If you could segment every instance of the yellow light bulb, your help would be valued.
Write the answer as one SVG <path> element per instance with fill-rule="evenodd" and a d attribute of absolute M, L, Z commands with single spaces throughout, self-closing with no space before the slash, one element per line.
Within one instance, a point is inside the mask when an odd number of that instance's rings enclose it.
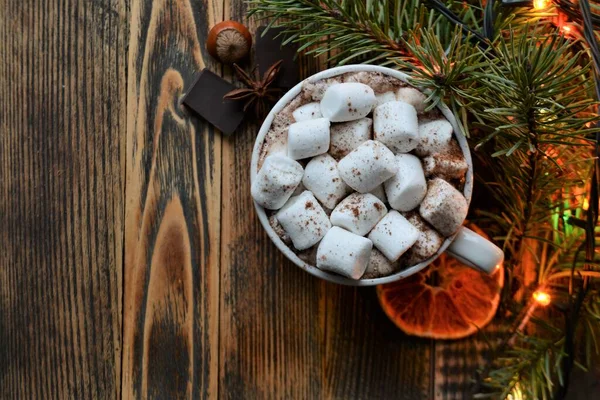
<path fill-rule="evenodd" d="M 533 6 L 535 10 L 541 10 L 546 8 L 549 6 L 550 0 L 534 0 L 533 2 Z"/>
<path fill-rule="evenodd" d="M 538 290 L 533 293 L 533 298 L 536 302 L 542 306 L 546 306 L 550 304 L 551 300 L 551 296 L 547 293 L 543 291 L 539 290 Z"/>
<path fill-rule="evenodd" d="M 507 396 L 505 400 L 523 400 L 523 395 L 519 385 L 517 383 L 513 389 L 512 393 Z"/>

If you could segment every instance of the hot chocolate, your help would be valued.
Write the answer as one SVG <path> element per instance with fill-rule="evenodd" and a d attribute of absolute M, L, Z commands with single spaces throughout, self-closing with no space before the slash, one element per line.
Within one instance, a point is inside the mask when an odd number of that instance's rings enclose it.
<path fill-rule="evenodd" d="M 389 275 L 403 268 L 418 264 L 435 255 L 446 237 L 453 235 L 459 228 L 466 215 L 467 202 L 461 192 L 467 169 L 467 162 L 455 139 L 452 126 L 436 108 L 427 112 L 426 95 L 393 77 L 375 72 L 359 72 L 345 74 L 314 82 L 303 82 L 301 93 L 276 115 L 262 145 L 258 162 L 259 172 L 252 186 L 252 194 L 256 202 L 268 210 L 269 222 L 284 243 L 306 262 L 323 270 L 354 279 L 370 279 Z"/>

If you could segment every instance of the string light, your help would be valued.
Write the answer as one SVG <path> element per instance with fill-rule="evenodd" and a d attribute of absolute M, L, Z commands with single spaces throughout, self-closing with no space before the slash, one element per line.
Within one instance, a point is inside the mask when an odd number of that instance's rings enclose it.
<path fill-rule="evenodd" d="M 555 26 L 557 26 L 565 37 L 572 37 L 576 35 L 576 30 L 572 24 L 571 24 L 567 15 L 563 13 L 559 12 L 552 20 Z"/>
<path fill-rule="evenodd" d="M 550 2 L 550 0 L 534 0 L 533 2 L 533 6 L 535 10 L 540 10 L 545 9 L 549 6 Z"/>
<path fill-rule="evenodd" d="M 524 316 L 516 330 L 514 335 L 509 339 L 508 344 L 510 345 L 514 345 L 517 335 L 517 333 L 523 332 L 525 328 L 529 322 L 532 316 L 536 309 L 540 306 L 544 307 L 550 304 L 551 300 L 551 296 L 546 292 L 538 288 L 532 295 L 533 302 L 532 300 Z"/>
<path fill-rule="evenodd" d="M 566 34 L 570 34 L 572 30 L 572 29 L 571 25 L 569 25 L 565 24 L 560 27 L 562 31 Z"/>
<path fill-rule="evenodd" d="M 513 336 L 509 339 L 508 344 L 510 345 L 514 345 L 518 332 L 523 332 L 530 320 L 537 307 L 540 306 L 544 307 L 549 305 L 551 302 L 551 296 L 546 292 L 538 288 L 532 295 L 533 300 L 530 305 L 526 312 L 524 317 L 521 321 Z"/>
<path fill-rule="evenodd" d="M 551 300 L 551 296 L 547 293 L 541 290 L 538 290 L 533 293 L 533 298 L 538 304 L 542 306 L 546 306 L 550 304 Z"/>
<path fill-rule="evenodd" d="M 508 394 L 505 400 L 522 400 L 525 398 L 524 397 L 519 384 L 516 384 L 512 391 L 512 393 Z"/>

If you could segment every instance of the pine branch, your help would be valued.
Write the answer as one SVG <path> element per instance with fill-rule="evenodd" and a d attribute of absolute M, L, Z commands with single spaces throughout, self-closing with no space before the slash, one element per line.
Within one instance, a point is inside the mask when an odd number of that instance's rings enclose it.
<path fill-rule="evenodd" d="M 320 55 L 331 53 L 329 61 L 339 65 L 345 64 L 369 53 L 370 60 L 387 66 L 399 60 L 409 57 L 400 42 L 408 27 L 426 23 L 430 16 L 418 0 L 401 1 L 397 0 L 379 1 L 344 1 L 326 0 L 318 2 L 307 0 L 249 0 L 250 9 L 249 16 L 271 19 L 270 25 L 284 28 L 288 41 L 301 43 L 300 50 L 306 50 L 306 54 Z"/>
<path fill-rule="evenodd" d="M 589 62 L 585 62 L 581 51 L 574 51 L 572 43 L 554 33 L 541 30 L 535 30 L 529 34 L 518 38 L 512 35 L 506 40 L 500 41 L 498 49 L 499 57 L 491 59 L 484 53 L 488 58 L 487 71 L 477 72 L 477 80 L 486 90 L 468 105 L 482 125 L 496 128 L 481 139 L 480 145 L 492 139 L 504 139 L 506 148 L 494 155 L 509 155 L 519 148 L 525 148 L 532 151 L 543 151 L 547 145 L 578 145 L 582 139 L 582 133 L 598 131 L 596 128 L 588 128 L 587 125 L 598 120 L 597 115 L 585 114 L 595 103 L 590 96 L 592 87 L 588 78 L 590 66 Z M 539 37 L 546 37 L 540 43 Z"/>
<path fill-rule="evenodd" d="M 540 44 L 539 37 L 545 37 L 538 32 L 517 40 L 511 35 L 507 41 L 499 44 L 499 56 L 492 59 L 486 55 L 494 72 L 479 77 L 478 82 L 486 88 L 469 107 L 476 115 L 482 127 L 495 127 L 494 131 L 482 137 L 480 148 L 488 142 L 493 145 L 495 157 L 506 156 L 495 160 L 493 167 L 495 182 L 489 182 L 509 213 L 503 222 L 507 232 L 517 232 L 504 238 L 509 266 L 523 261 L 524 240 L 532 237 L 530 232 L 540 231 L 541 235 L 532 239 L 548 244 L 545 232 L 551 232 L 556 242 L 549 241 L 556 249 L 557 259 L 562 255 L 568 255 L 572 248 L 562 248 L 560 238 L 566 243 L 572 235 L 564 235 L 558 226 L 552 226 L 554 202 L 548 200 L 562 195 L 565 190 L 581 184 L 584 179 L 572 168 L 559 164 L 566 159 L 585 159 L 591 148 L 588 134 L 597 132 L 597 128 L 586 128 L 589 124 L 597 121 L 597 115 L 588 114 L 595 104 L 590 95 L 589 68 L 583 61 L 583 54 L 571 51 L 572 45 L 549 33 Z M 559 344 L 560 356 L 556 358 L 552 369 L 548 367 L 549 353 L 536 352 L 531 359 L 527 352 L 533 348 L 539 350 L 535 344 L 539 337 L 529 336 L 525 347 L 505 366 L 483 371 L 489 383 L 495 383 L 497 388 L 510 388 L 502 395 L 525 393 L 527 398 L 548 397 L 558 388 L 567 388 L 570 371 L 575 361 L 574 348 L 578 311 L 572 308 L 565 318 L 566 327 Z M 497 349 L 501 353 L 512 353 L 515 348 L 507 341 Z M 574 82 L 582 82 L 581 91 L 576 95 L 568 87 Z M 544 266 L 540 260 L 538 267 L 540 275 L 545 269 L 552 270 L 552 265 Z M 584 305 L 584 297 L 580 293 L 576 301 L 578 309 Z M 539 366 L 540 355 L 544 355 L 545 369 Z M 565 174 L 572 176 L 570 181 L 564 180 Z"/>
<path fill-rule="evenodd" d="M 538 399 L 545 399 L 549 397 L 552 389 L 562 378 L 562 373 L 554 368 L 564 357 L 562 350 L 564 338 L 560 338 L 552 340 L 520 335 L 517 343 L 501 357 L 496 360 L 497 367 L 490 372 L 484 383 L 488 389 L 488 393 L 476 395 L 475 398 L 491 398 L 506 399 L 509 395 L 515 398 Z"/>
<path fill-rule="evenodd" d="M 583 312 L 579 323 L 585 327 L 577 332 L 566 332 L 549 323 L 557 319 L 546 320 L 535 316 L 534 310 L 539 307 L 534 300 L 529 301 L 521 316 L 515 320 L 514 328 L 506 336 L 502 343 L 498 345 L 490 358 L 490 362 L 481 373 L 483 387 L 488 390 L 478 397 L 506 398 L 509 394 L 515 398 L 549 398 L 556 389 L 568 386 L 568 372 L 563 365 L 569 358 L 566 348 L 569 334 L 577 338 L 577 348 L 571 350 L 575 354 L 575 349 L 584 349 L 589 357 L 586 361 L 587 365 L 591 365 L 593 355 L 600 356 L 600 344 L 597 338 L 600 333 L 600 301 L 595 295 L 587 297 L 582 306 Z M 540 286 L 550 288 L 556 279 L 570 277 L 565 275 L 578 258 L 571 250 L 584 243 L 585 237 L 580 230 L 573 230 L 572 235 L 550 254 L 540 257 L 540 269 L 545 272 L 540 281 Z M 518 329 L 522 327 L 524 318 L 531 318 L 531 322 L 537 326 L 536 335 L 526 335 Z M 564 288 L 561 296 L 560 288 L 556 287 L 552 290 L 555 305 L 565 304 L 564 299 L 568 299 L 568 289 Z M 574 359 L 574 365 L 586 368 Z M 477 391 L 482 392 L 482 387 L 477 387 Z M 542 253 L 546 252 L 547 246 Z"/>

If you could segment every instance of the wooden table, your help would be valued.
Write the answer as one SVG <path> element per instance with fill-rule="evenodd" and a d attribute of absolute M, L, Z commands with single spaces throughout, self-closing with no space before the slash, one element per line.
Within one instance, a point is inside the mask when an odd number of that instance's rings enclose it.
<path fill-rule="evenodd" d="M 245 10 L 242 0 L 26 0 L 0 1 L 0 397 L 20 399 L 148 397 L 152 398 L 311 399 L 381 398 L 386 399 L 467 398 L 478 354 L 473 340 L 449 343 L 406 337 L 388 321 L 379 306 L 373 290 L 342 287 L 320 281 L 290 264 L 269 241 L 255 215 L 249 193 L 249 163 L 257 125 L 249 125 L 228 139 L 204 122 L 189 115 L 179 102 L 184 90 L 203 66 L 231 80 L 231 70 L 216 63 L 206 52 L 205 41 L 209 27 L 224 19 L 244 20 Z M 322 68 L 318 60 L 302 60 L 304 76 Z"/>

